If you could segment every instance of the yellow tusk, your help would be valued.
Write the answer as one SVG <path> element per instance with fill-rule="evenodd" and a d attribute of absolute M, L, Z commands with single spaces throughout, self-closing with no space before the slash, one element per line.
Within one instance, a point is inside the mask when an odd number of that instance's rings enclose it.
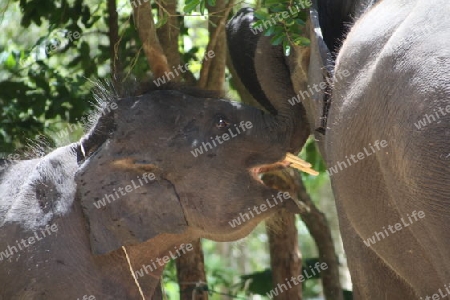
<path fill-rule="evenodd" d="M 311 175 L 316 176 L 320 173 L 316 171 L 311 168 L 312 166 L 311 164 L 305 161 L 290 153 L 287 153 L 285 158 L 284 161 L 289 162 L 291 167 L 307 173 Z"/>

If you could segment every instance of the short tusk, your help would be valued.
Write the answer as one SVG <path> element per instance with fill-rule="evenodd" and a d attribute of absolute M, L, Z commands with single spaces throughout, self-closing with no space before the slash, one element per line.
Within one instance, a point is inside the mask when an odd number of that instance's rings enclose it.
<path fill-rule="evenodd" d="M 150 172 L 154 172 L 155 170 L 159 169 L 157 165 L 136 162 L 136 160 L 129 158 L 125 158 L 123 159 L 115 160 L 112 164 L 114 167 L 122 169 L 135 170 Z"/>
<path fill-rule="evenodd" d="M 309 174 L 315 176 L 319 175 L 319 172 L 316 171 L 311 168 L 312 166 L 311 164 L 290 153 L 287 153 L 285 158 L 282 162 L 288 162 L 290 167 L 294 168 Z"/>

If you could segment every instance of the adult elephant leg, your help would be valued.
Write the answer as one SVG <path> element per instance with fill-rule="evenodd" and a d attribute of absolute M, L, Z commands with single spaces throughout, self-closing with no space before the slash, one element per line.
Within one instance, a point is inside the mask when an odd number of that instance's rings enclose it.
<path fill-rule="evenodd" d="M 443 54 L 450 44 L 447 38 L 450 20 L 442 17 L 449 6 L 448 1 L 438 0 L 431 5 L 425 0 L 405 1 L 380 1 L 355 24 L 342 46 L 336 61 L 335 79 L 327 130 L 326 147 L 328 167 L 334 167 L 332 181 L 341 221 L 344 243 L 354 284 L 362 299 L 410 299 L 412 294 L 417 298 L 429 299 L 432 294 L 434 299 L 445 289 L 450 280 L 449 242 L 450 238 L 449 206 L 450 202 L 450 164 L 446 159 L 450 146 L 450 116 L 446 110 L 450 105 L 449 71 L 450 67 L 448 57 Z M 430 33 L 422 35 L 416 31 L 423 24 L 425 19 Z M 336 75 L 346 71 L 349 75 L 345 79 Z M 383 139 L 386 146 L 377 149 Z"/>
<path fill-rule="evenodd" d="M 434 294 L 444 283 L 437 279 L 441 278 L 431 263 L 434 250 L 430 249 L 436 247 L 435 240 L 423 237 L 418 238 L 415 231 L 423 225 L 423 219 L 412 225 L 406 216 L 423 209 L 413 204 L 419 193 L 406 192 L 410 188 L 411 180 L 402 176 L 409 173 L 400 168 L 405 165 L 411 164 L 411 160 L 404 158 L 404 148 L 399 145 L 399 136 L 386 133 L 386 136 L 396 136 L 396 139 L 388 139 L 388 147 L 375 153 L 371 152 L 369 144 L 374 144 L 377 138 L 357 133 L 352 134 L 352 139 L 358 142 L 342 143 L 342 137 L 349 134 L 348 127 L 343 121 L 340 126 L 335 126 L 333 132 L 329 132 L 327 145 L 335 145 L 329 157 L 328 166 L 334 167 L 347 161 L 345 157 L 367 151 L 370 155 L 355 163 L 344 168 L 331 176 L 339 216 L 341 231 L 355 290 L 356 299 L 411 299 Z M 402 230 L 396 230 L 396 226 L 402 226 Z"/>
<path fill-rule="evenodd" d="M 389 268 L 381 258 L 370 248 L 361 242 L 361 238 L 345 214 L 340 209 L 339 216 L 340 228 L 344 242 L 344 248 L 347 255 L 348 264 L 351 275 L 353 286 L 353 296 L 355 300 L 388 299 L 417 299 L 417 295 L 412 292 L 411 288 L 406 281 L 398 276 L 393 269 Z M 364 201 L 359 198 L 358 201 Z"/>
<path fill-rule="evenodd" d="M 410 267 L 409 277 L 416 272 L 421 275 L 414 275 L 425 281 L 429 278 L 433 279 L 434 285 L 427 286 L 423 284 L 416 287 L 420 297 L 425 298 L 434 294 L 448 295 L 446 289 L 450 281 L 450 262 L 449 257 L 450 225 L 449 218 L 450 196 L 450 141 L 449 137 L 450 131 L 450 114 L 437 122 L 430 124 L 424 129 L 406 133 L 396 139 L 396 147 L 391 156 L 397 159 L 403 157 L 394 168 L 391 160 L 386 159 L 381 161 L 385 175 L 388 190 L 395 205 L 404 217 L 407 226 L 402 231 L 409 231 L 414 238 L 414 244 L 410 245 L 411 252 L 418 248 L 423 249 L 423 255 L 420 260 Z M 442 103 L 425 109 L 438 111 L 439 107 L 450 107 L 450 101 L 446 100 Z"/>

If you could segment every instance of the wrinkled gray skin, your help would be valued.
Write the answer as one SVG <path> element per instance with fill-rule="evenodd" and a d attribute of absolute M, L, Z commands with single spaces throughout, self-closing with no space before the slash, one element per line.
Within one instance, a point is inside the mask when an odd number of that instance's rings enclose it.
<path fill-rule="evenodd" d="M 421 130 L 417 129 L 414 123 L 450 104 L 450 21 L 447 15 L 450 10 L 450 2 L 444 0 L 428 1 L 382 1 L 360 19 L 354 26 L 338 55 L 336 63 L 336 72 L 347 68 L 351 74 L 347 81 L 337 83 L 334 88 L 332 104 L 328 122 L 331 134 L 325 139 L 325 151 L 330 166 L 349 154 L 357 153 L 362 146 L 384 138 L 389 144 L 386 150 L 364 160 L 333 178 L 332 182 L 337 202 L 342 232 L 356 294 L 358 299 L 410 299 L 431 296 L 450 283 L 450 214 L 446 211 L 450 206 L 450 114 L 441 117 L 441 122 L 433 122 Z M 425 218 L 369 248 L 365 246 L 361 240 L 372 236 L 374 231 L 381 231 L 383 226 L 394 225 L 415 210 L 425 212 Z M 431 31 L 420 33 L 428 25 Z M 343 139 L 350 142 L 342 143 Z"/>
<path fill-rule="evenodd" d="M 219 99 L 208 99 L 171 90 L 166 90 L 118 100 L 118 108 L 101 117 L 93 129 L 78 142 L 58 149 L 39 159 L 13 162 L 0 172 L 0 252 L 36 234 L 43 239 L 0 261 L 0 299 L 76 299 L 92 295 L 99 299 L 141 299 L 131 275 L 121 246 L 126 246 L 134 271 L 162 257 L 181 244 L 202 237 L 220 241 L 229 241 L 244 237 L 262 220 L 275 211 L 270 210 L 233 229 L 228 222 L 257 205 L 261 204 L 278 192 L 265 187 L 251 175 L 250 168 L 281 160 L 287 151 L 298 152 L 309 132 L 308 128 L 299 129 L 300 120 L 292 118 L 294 111 L 286 111 L 280 106 L 276 117 L 251 107 Z M 192 149 L 229 130 L 220 126 L 226 124 L 231 128 L 242 121 L 251 121 L 253 127 L 197 157 L 191 154 Z M 92 204 L 121 187 L 125 188 L 131 180 L 151 171 L 157 178 L 100 209 Z M 146 298 L 151 299 L 162 271 L 160 267 L 151 274 L 138 279 Z M 54 223 L 58 230 L 43 238 L 41 231 Z M 153 299 L 162 299 L 156 293 Z"/>
<path fill-rule="evenodd" d="M 447 295 L 450 281 L 450 205 L 450 114 L 445 111 L 450 104 L 450 21 L 450 2 L 446 0 L 384 0 L 373 6 L 364 6 L 358 1 L 330 0 L 317 2 L 312 10 L 310 85 L 319 84 L 328 70 L 337 74 L 346 70 L 351 74 L 342 80 L 335 78 L 325 136 L 314 130 L 320 127 L 325 93 L 315 93 L 301 104 L 305 106 L 312 130 L 329 168 L 359 153 L 377 140 L 387 140 L 388 146 L 333 175 L 331 179 L 340 221 L 340 227 L 353 283 L 354 299 L 430 299 L 434 294 Z M 369 247 L 363 242 L 385 228 L 390 235 Z M 413 124 L 429 115 L 436 115 L 437 111 L 441 119 L 420 129 Z M 414 212 L 423 211 L 426 217 L 412 223 L 406 218 Z M 354 17 L 358 19 L 347 36 L 343 24 Z M 403 221 L 409 226 L 393 233 L 387 228 Z M 293 54 L 292 64 L 300 65 L 295 59 L 303 56 L 298 52 Z M 268 62 L 264 68 L 272 69 Z M 359 10 L 366 11 L 359 17 Z M 271 81 L 267 77 L 259 80 Z M 329 48 L 339 53 L 329 52 Z M 270 50 L 265 49 L 267 57 Z M 445 116 L 439 111 L 444 110 Z"/>

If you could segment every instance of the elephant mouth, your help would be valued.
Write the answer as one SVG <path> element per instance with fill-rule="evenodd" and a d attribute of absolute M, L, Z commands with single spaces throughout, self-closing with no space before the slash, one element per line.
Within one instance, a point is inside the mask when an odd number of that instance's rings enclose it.
<path fill-rule="evenodd" d="M 320 173 L 312 169 L 312 165 L 311 164 L 296 156 L 290 153 L 287 153 L 285 158 L 283 161 L 284 163 L 284 161 L 290 164 L 289 166 L 291 167 L 307 173 L 311 175 L 316 176 Z"/>
<path fill-rule="evenodd" d="M 264 185 L 267 185 L 262 179 L 264 174 L 288 168 L 293 168 L 309 174 L 313 176 L 317 176 L 320 173 L 312 169 L 312 165 L 302 159 L 291 153 L 287 153 L 284 159 L 274 163 L 270 164 L 259 165 L 255 167 L 249 169 L 251 176 L 258 182 Z M 138 170 L 146 172 L 154 172 L 159 170 L 158 166 L 155 165 L 146 161 L 138 161 L 134 159 L 128 158 L 117 160 L 113 163 L 115 167 L 125 169 L 131 169 Z"/>
<path fill-rule="evenodd" d="M 312 165 L 302 159 L 291 153 L 287 153 L 284 159 L 280 161 L 270 164 L 260 165 L 256 167 L 249 169 L 251 174 L 254 179 L 262 184 L 266 185 L 266 183 L 262 180 L 262 176 L 267 173 L 275 171 L 282 170 L 288 168 L 293 168 L 311 175 L 316 176 L 320 173 L 312 169 Z"/>

